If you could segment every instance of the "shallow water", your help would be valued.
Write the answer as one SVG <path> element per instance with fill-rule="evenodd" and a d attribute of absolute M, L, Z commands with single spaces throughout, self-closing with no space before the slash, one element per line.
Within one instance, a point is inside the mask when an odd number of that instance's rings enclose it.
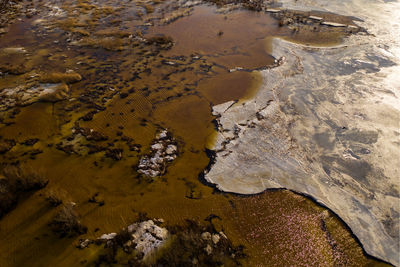
<path fill-rule="evenodd" d="M 311 264 L 316 261 L 335 265 L 336 252 L 330 248 L 327 233 L 343 247 L 339 259 L 355 266 L 374 262 L 365 256 L 356 241 L 336 217 L 306 198 L 286 191 L 266 192 L 252 198 L 220 193 L 202 183 L 198 177 L 210 161 L 205 151 L 213 142 L 216 133 L 211 110 L 211 105 L 250 97 L 256 92 L 261 80 L 258 73 L 253 70 L 273 64 L 275 60 L 268 53 L 268 38 L 275 35 L 292 36 L 290 30 L 278 26 L 278 22 L 269 15 L 242 10 L 220 15 L 213 6 L 194 7 L 191 14 L 167 25 L 160 25 L 156 19 L 164 7 L 166 15 L 171 11 L 166 3 L 157 6 L 154 13 L 140 16 L 135 11 L 142 10 L 133 4 L 124 2 L 123 9 L 115 9 L 116 1 L 105 1 L 92 6 L 87 1 L 60 4 L 66 15 L 55 17 L 41 15 L 14 23 L 7 34 L 0 36 L 0 48 L 22 46 L 27 52 L 14 64 L 26 67 L 25 74 L 4 76 L 0 78 L 0 89 L 10 88 L 29 81 L 36 74 L 72 69 L 83 77 L 81 81 L 70 85 L 69 99 L 54 103 L 36 103 L 3 111 L 0 135 L 3 139 L 14 139 L 18 145 L 1 157 L 2 164 L 19 162 L 25 168 L 30 168 L 44 175 L 50 181 L 46 188 L 19 202 L 18 207 L 0 220 L 0 266 L 41 266 L 45 265 L 74 266 L 83 260 L 92 261 L 98 251 L 95 246 L 82 250 L 74 248 L 80 238 L 96 238 L 103 233 L 115 232 L 135 220 L 140 212 L 146 212 L 150 218 L 163 218 L 169 225 L 182 224 L 187 218 L 203 223 L 207 216 L 214 214 L 221 218 L 214 223 L 237 245 L 243 244 L 249 257 L 244 262 L 245 266 L 280 266 L 287 263 Z M 151 181 L 140 176 L 135 170 L 140 156 L 148 152 L 158 130 L 167 128 L 178 142 L 179 157 L 168 167 L 166 174 Z M 88 234 L 74 239 L 60 239 L 53 234 L 47 225 L 56 211 L 44 200 L 49 193 L 58 195 L 64 202 L 73 201 L 82 217 L 82 223 L 88 227 Z M 132 40 L 126 32 L 132 34 L 139 30 L 147 38 L 161 33 L 172 37 L 175 44 L 170 50 L 163 50 Z M 69 140 L 76 122 L 81 127 L 87 127 L 108 137 L 106 141 L 90 141 L 79 135 Z M 106 157 L 104 151 L 92 153 L 88 145 L 122 149 L 122 159 L 117 161 Z M 57 149 L 57 144 L 66 145 L 72 142 L 74 150 L 70 155 Z M 140 152 L 130 150 L 127 141 L 122 137 L 128 137 L 141 146 Z M 89 203 L 88 199 L 96 193 L 105 206 Z M 39 138 L 38 142 L 31 147 L 21 144 L 26 139 Z M 323 213 L 329 230 L 321 230 L 320 221 Z M 89 112 L 95 112 L 91 120 L 80 119 Z M 155 20 L 155 26 L 143 26 L 144 22 Z M 296 225 L 287 219 L 289 215 L 295 218 Z M 43 151 L 37 155 L 32 155 L 32 149 Z M 237 67 L 245 68 L 241 71 L 228 72 Z M 292 238 L 292 232 L 299 233 L 297 239 Z M 11 62 L 15 55 L 3 59 Z M 48 10 L 57 10 L 48 3 Z M 304 250 L 309 246 L 316 246 L 311 250 Z"/>

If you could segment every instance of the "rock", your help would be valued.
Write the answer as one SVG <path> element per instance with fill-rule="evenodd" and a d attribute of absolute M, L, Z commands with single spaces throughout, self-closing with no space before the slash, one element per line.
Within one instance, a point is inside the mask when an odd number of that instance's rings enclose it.
<path fill-rule="evenodd" d="M 221 230 L 219 233 L 219 235 L 225 239 L 229 239 L 228 238 Z"/>
<path fill-rule="evenodd" d="M 183 7 L 191 7 L 202 4 L 202 1 L 186 1 L 183 5 Z"/>
<path fill-rule="evenodd" d="M 243 68 L 241 67 L 236 67 L 234 68 L 229 70 L 230 73 L 243 70 Z"/>
<path fill-rule="evenodd" d="M 357 30 L 360 28 L 358 26 L 352 25 L 348 25 L 347 27 L 352 30 Z"/>
<path fill-rule="evenodd" d="M 166 130 L 162 130 L 158 135 L 157 133 L 156 139 L 160 139 L 159 140 L 167 138 L 168 134 L 168 131 Z"/>
<path fill-rule="evenodd" d="M 207 246 L 203 249 L 206 251 L 207 255 L 211 255 L 212 253 L 212 248 L 208 243 Z"/>
<path fill-rule="evenodd" d="M 174 145 L 168 145 L 168 146 L 165 152 L 169 155 L 176 154 L 177 150 L 177 147 Z"/>
<path fill-rule="evenodd" d="M 162 143 L 157 143 L 151 146 L 152 151 L 153 150 L 162 150 L 164 147 Z"/>
<path fill-rule="evenodd" d="M 322 26 L 323 25 L 334 27 L 346 27 L 347 25 L 345 24 L 333 22 L 325 21 L 321 22 Z"/>
<path fill-rule="evenodd" d="M 152 178 L 163 175 L 166 171 L 167 164 L 171 162 L 177 157 L 178 149 L 175 142 L 170 134 L 165 130 L 163 130 L 156 135 L 156 138 L 153 142 L 151 146 L 151 152 L 148 154 L 141 157 L 138 164 L 137 169 L 138 173 L 140 173 L 148 177 Z"/>
<path fill-rule="evenodd" d="M 282 11 L 279 9 L 267 8 L 266 12 L 274 13 L 278 13 Z"/>
<path fill-rule="evenodd" d="M 55 102 L 63 100 L 67 98 L 68 96 L 69 89 L 67 85 L 62 83 L 55 84 L 40 84 L 36 86 L 30 87 L 20 86 L 13 88 L 9 88 L 5 89 L 0 92 L 0 109 L 8 109 L 13 107 L 16 105 L 24 106 L 32 104 L 39 101 L 48 102 Z"/>
<path fill-rule="evenodd" d="M 104 234 L 97 239 L 107 243 L 120 242 L 116 239 L 124 239 L 124 250 L 133 249 L 138 253 L 143 255 L 143 260 L 145 259 L 155 252 L 157 249 L 164 245 L 169 236 L 168 229 L 157 226 L 151 219 L 146 221 L 140 222 L 129 225 L 126 229 L 119 234 L 116 233 Z"/>
<path fill-rule="evenodd" d="M 9 54 L 27 53 L 25 52 L 27 52 L 24 47 L 9 47 L 8 48 L 4 48 L 3 47 L 2 52 Z"/>
<path fill-rule="evenodd" d="M 206 241 L 212 240 L 211 239 L 212 237 L 210 233 L 209 232 L 205 232 L 201 234 L 202 239 Z"/>
<path fill-rule="evenodd" d="M 116 233 L 111 233 L 107 234 L 104 234 L 97 239 L 104 240 L 111 240 L 118 234 Z"/>
<path fill-rule="evenodd" d="M 175 66 L 179 64 L 178 63 L 171 61 L 167 61 L 163 60 L 162 63 L 165 65 L 171 66 Z"/>
<path fill-rule="evenodd" d="M 162 246 L 168 238 L 169 234 L 167 229 L 160 227 L 154 224 L 153 220 L 150 220 L 128 226 L 128 230 L 132 235 L 132 242 L 136 244 L 135 248 L 138 252 L 142 252 L 145 257 L 154 252 L 158 248 Z"/>
<path fill-rule="evenodd" d="M 89 245 L 90 243 L 91 245 L 92 241 L 88 239 L 80 239 L 79 243 L 77 247 L 81 249 L 87 248 Z"/>
<path fill-rule="evenodd" d="M 212 236 L 212 240 L 215 245 L 219 242 L 220 238 L 221 237 L 217 234 L 213 234 Z"/>
<path fill-rule="evenodd" d="M 309 16 L 310 19 L 320 21 L 324 19 L 322 17 L 314 16 Z"/>
<path fill-rule="evenodd" d="M 55 102 L 66 99 L 68 97 L 69 87 L 65 84 L 61 83 L 59 84 L 42 84 L 41 87 L 42 91 L 40 93 L 38 97 L 38 101 L 53 102 Z"/>

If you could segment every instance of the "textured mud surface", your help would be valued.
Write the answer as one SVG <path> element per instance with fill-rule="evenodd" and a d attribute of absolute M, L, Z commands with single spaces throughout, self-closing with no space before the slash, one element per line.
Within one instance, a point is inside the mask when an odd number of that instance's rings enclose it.
<path fill-rule="evenodd" d="M 400 67 L 398 29 L 398 12 L 400 8 L 398 2 L 379 3 L 366 1 L 349 1 L 339 7 L 333 3 L 321 5 L 318 1 L 284 1 L 284 7 L 306 10 L 315 9 L 340 13 L 362 19 L 356 23 L 365 28 L 370 34 L 360 33 L 349 37 L 342 45 L 331 48 L 320 48 L 294 44 L 275 38 L 272 46 L 273 56 L 277 58 L 284 57 L 284 62 L 277 68 L 263 71 L 263 86 L 253 100 L 236 104 L 229 102 L 214 107 L 214 114 L 218 116 L 219 134 L 217 143 L 215 163 L 205 177 L 223 191 L 250 194 L 261 192 L 267 188 L 287 188 L 310 195 L 334 211 L 347 223 L 369 253 L 397 265 L 399 264 L 399 144 L 398 140 L 400 111 L 398 76 Z"/>
<path fill-rule="evenodd" d="M 88 266 L 105 264 L 210 266 L 221 265 L 231 266 L 340 265 L 357 266 L 385 264 L 373 259 L 365 253 L 344 224 L 333 214 L 305 197 L 283 190 L 245 197 L 222 192 L 203 184 L 199 176 L 209 164 L 208 150 L 214 143 L 217 135 L 211 106 L 232 101 L 244 101 L 255 96 L 263 78 L 259 71 L 277 69 L 288 65 L 283 57 L 271 55 L 271 38 L 277 36 L 292 41 L 322 46 L 338 45 L 346 37 L 365 30 L 355 25 L 353 18 L 322 12 L 294 11 L 279 11 L 275 1 L 160 1 L 68 0 L 64 1 L 10 1 L 0 18 L 0 190 L 2 217 L 0 221 L 0 266 Z M 367 143 L 377 138 L 371 133 L 363 139 Z M 348 138 L 358 139 L 357 132 L 349 132 Z M 238 131 L 224 133 L 234 139 Z M 18 171 L 16 175 L 10 175 L 10 168 Z M 266 116 L 263 110 L 257 117 Z M 277 135 L 286 129 L 276 130 Z"/>

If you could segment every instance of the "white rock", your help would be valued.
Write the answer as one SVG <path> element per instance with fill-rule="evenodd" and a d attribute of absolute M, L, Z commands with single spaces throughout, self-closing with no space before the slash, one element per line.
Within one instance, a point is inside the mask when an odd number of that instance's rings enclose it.
<path fill-rule="evenodd" d="M 266 12 L 277 13 L 281 11 L 282 10 L 277 9 L 269 8 L 266 10 Z"/>
<path fill-rule="evenodd" d="M 84 248 L 88 247 L 88 246 L 91 242 L 91 240 L 87 239 L 83 240 L 82 240 L 79 245 L 79 248 L 83 249 Z"/>
<path fill-rule="evenodd" d="M 345 24 L 333 22 L 325 21 L 320 24 L 334 27 L 344 27 L 348 26 Z"/>
<path fill-rule="evenodd" d="M 170 154 L 169 155 L 173 154 L 177 152 L 177 147 L 174 145 L 168 145 L 167 149 L 166 150 L 166 154 Z"/>
<path fill-rule="evenodd" d="M 212 252 L 212 248 L 208 243 L 207 246 L 203 249 L 206 251 L 207 255 L 210 255 Z"/>
<path fill-rule="evenodd" d="M 202 239 L 208 241 L 209 239 L 210 241 L 212 237 L 210 233 L 208 232 L 203 232 L 201 235 Z"/>
<path fill-rule="evenodd" d="M 322 17 L 314 16 L 309 16 L 310 19 L 321 21 L 323 18 Z"/>
<path fill-rule="evenodd" d="M 153 220 L 149 220 L 140 223 L 136 223 L 128 226 L 128 230 L 132 235 L 132 243 L 135 243 L 136 245 L 135 249 L 139 252 L 143 253 L 145 257 L 154 252 L 158 248 L 163 245 L 169 236 L 168 230 L 164 228 L 158 226 L 154 224 Z"/>
<path fill-rule="evenodd" d="M 228 239 L 226 235 L 221 231 L 220 230 L 219 235 L 226 239 Z"/>
<path fill-rule="evenodd" d="M 114 233 L 110 233 L 108 234 L 104 234 L 98 239 L 105 240 L 111 240 L 118 234 Z"/>
<path fill-rule="evenodd" d="M 167 137 L 167 132 L 168 134 L 167 130 L 164 130 L 158 134 L 156 138 L 159 139 L 163 139 Z"/>
<path fill-rule="evenodd" d="M 25 53 L 27 52 L 24 47 L 9 47 L 7 48 L 3 48 L 3 52 L 6 53 Z"/>
<path fill-rule="evenodd" d="M 217 244 L 219 242 L 220 238 L 221 237 L 217 234 L 213 234 L 212 236 L 212 240 L 214 244 Z"/>
<path fill-rule="evenodd" d="M 154 144 L 150 147 L 154 150 L 162 150 L 164 147 L 162 143 L 155 143 L 157 144 Z"/>

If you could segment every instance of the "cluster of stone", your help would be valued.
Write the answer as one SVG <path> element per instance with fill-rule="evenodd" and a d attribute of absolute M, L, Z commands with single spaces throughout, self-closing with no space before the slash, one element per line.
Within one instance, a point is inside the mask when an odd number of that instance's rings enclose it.
<path fill-rule="evenodd" d="M 149 154 L 143 156 L 139 161 L 137 169 L 138 173 L 140 173 L 148 177 L 152 178 L 163 175 L 166 171 L 167 165 L 175 159 L 176 159 L 178 153 L 178 149 L 175 141 L 172 136 L 167 130 L 163 130 L 157 135 L 151 146 L 151 150 Z"/>

